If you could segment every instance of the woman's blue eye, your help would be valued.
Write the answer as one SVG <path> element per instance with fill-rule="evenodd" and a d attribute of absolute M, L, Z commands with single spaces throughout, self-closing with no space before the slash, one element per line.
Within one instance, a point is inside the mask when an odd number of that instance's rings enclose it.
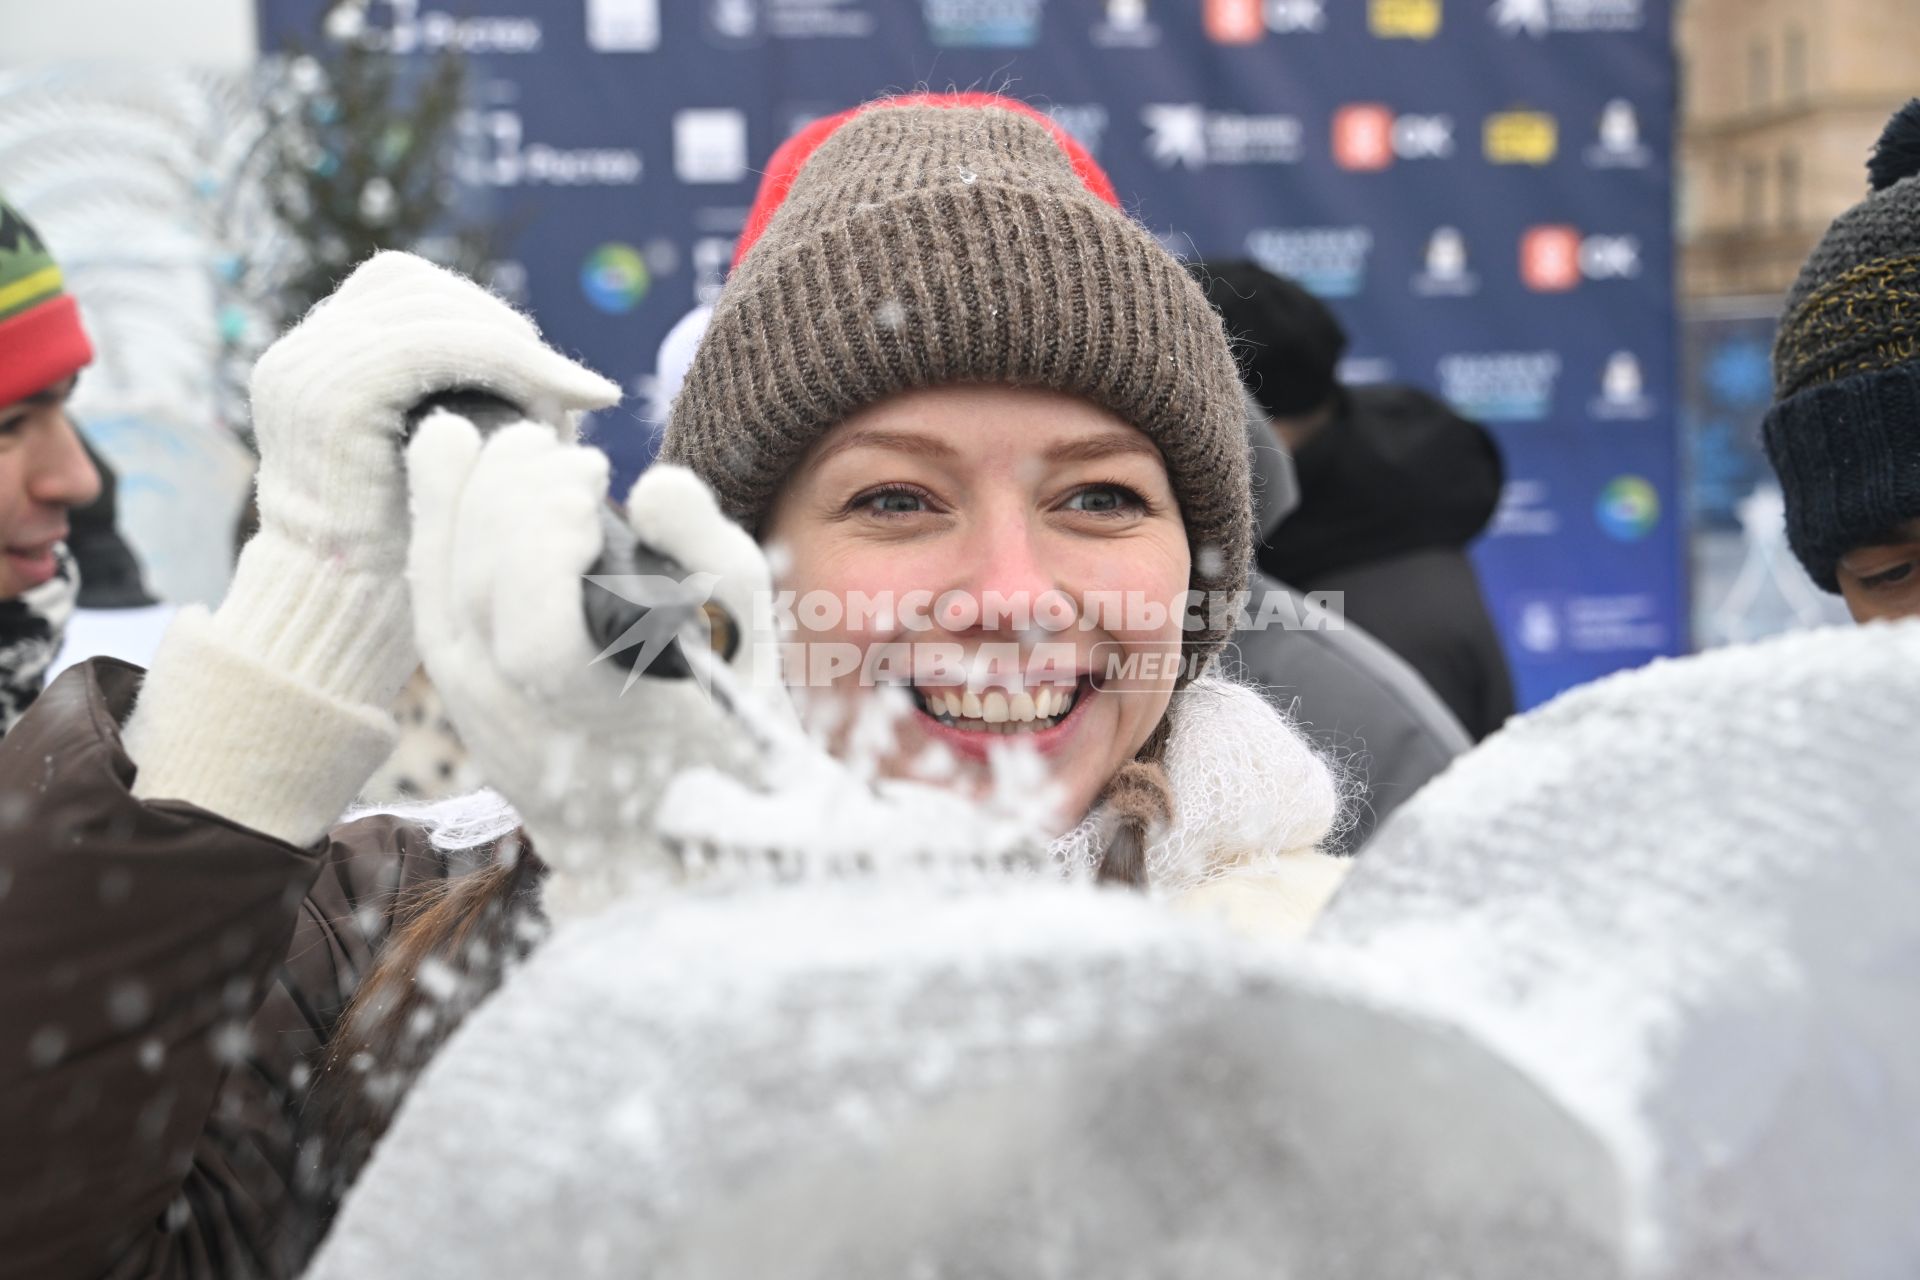
<path fill-rule="evenodd" d="M 899 489 L 876 491 L 866 497 L 863 504 L 871 511 L 884 515 L 914 514 L 925 509 L 921 496 L 909 490 Z"/>
<path fill-rule="evenodd" d="M 1144 505 L 1140 497 L 1131 490 L 1119 485 L 1094 485 L 1081 490 L 1071 496 L 1066 503 L 1069 509 L 1095 514 L 1114 514 L 1139 508 Z"/>

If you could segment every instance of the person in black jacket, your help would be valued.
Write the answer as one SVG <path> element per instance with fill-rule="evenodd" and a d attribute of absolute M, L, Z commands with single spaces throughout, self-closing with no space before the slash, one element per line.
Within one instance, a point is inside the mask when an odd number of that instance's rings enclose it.
<path fill-rule="evenodd" d="M 1495 509 L 1503 480 L 1503 462 L 1490 434 L 1423 390 L 1400 386 L 1344 387 L 1336 374 L 1347 336 L 1329 309 L 1300 286 L 1246 262 L 1197 263 L 1193 269 L 1235 340 L 1242 376 L 1294 460 L 1300 492 L 1300 506 L 1266 537 L 1257 554 L 1260 570 L 1303 591 L 1343 591 L 1345 614 L 1405 659 L 1433 688 L 1477 741 L 1497 729 L 1515 710 L 1512 676 L 1465 547 L 1483 532 Z"/>

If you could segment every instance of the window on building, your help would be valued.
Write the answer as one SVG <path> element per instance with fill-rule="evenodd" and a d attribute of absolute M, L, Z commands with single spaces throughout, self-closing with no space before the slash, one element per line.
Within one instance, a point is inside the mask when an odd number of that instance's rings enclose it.
<path fill-rule="evenodd" d="M 1755 39 L 1750 46 L 1748 54 L 1748 104 L 1750 108 L 1760 108 L 1767 105 L 1771 96 L 1771 71 L 1769 53 L 1766 43 L 1763 39 Z"/>
<path fill-rule="evenodd" d="M 1765 165 L 1758 160 L 1748 160 L 1743 167 L 1742 197 L 1743 223 L 1748 230 L 1758 229 L 1764 224 L 1765 212 Z"/>
<path fill-rule="evenodd" d="M 1800 196 L 1801 174 L 1799 158 L 1795 152 L 1783 152 L 1778 158 L 1777 169 L 1779 224 L 1786 229 L 1797 228 L 1800 222 Z"/>
<path fill-rule="evenodd" d="M 1785 33 L 1783 47 L 1783 92 L 1789 102 L 1803 101 L 1809 92 L 1807 50 L 1805 34 L 1798 26 L 1790 26 Z"/>

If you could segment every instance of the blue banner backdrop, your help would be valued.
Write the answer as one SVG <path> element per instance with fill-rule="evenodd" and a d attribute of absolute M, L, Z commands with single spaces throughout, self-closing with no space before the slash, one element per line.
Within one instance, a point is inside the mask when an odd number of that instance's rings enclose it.
<path fill-rule="evenodd" d="M 1093 151 L 1134 213 L 1183 256 L 1249 256 L 1328 297 L 1354 334 L 1348 379 L 1423 384 L 1491 426 L 1506 448 L 1510 480 L 1495 526 L 1475 552 L 1526 705 L 1587 679 L 1687 647 L 1670 216 L 1674 81 L 1669 0 L 258 0 L 263 48 L 355 39 L 415 57 L 457 46 L 478 72 L 465 174 L 519 232 L 500 284 L 519 290 L 553 340 L 625 382 L 645 404 L 658 344 L 675 320 L 719 287 L 763 161 L 800 124 L 888 90 L 959 86 L 1005 90 L 1045 108 Z M 623 480 L 645 466 L 651 432 L 625 417 L 597 431 Z"/>

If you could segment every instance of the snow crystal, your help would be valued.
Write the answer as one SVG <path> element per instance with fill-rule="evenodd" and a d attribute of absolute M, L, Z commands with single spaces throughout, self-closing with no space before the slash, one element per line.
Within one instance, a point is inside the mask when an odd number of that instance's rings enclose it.
<path fill-rule="evenodd" d="M 47 1068 L 58 1064 L 66 1051 L 68 1040 L 67 1033 L 62 1027 L 47 1025 L 36 1030 L 28 1041 L 27 1050 L 29 1062 L 36 1068 Z"/>
<path fill-rule="evenodd" d="M 136 979 L 122 979 L 109 988 L 106 1005 L 110 1023 L 117 1030 L 127 1030 L 144 1022 L 151 1011 L 151 998 L 145 984 Z"/>
<path fill-rule="evenodd" d="M 165 1044 L 156 1037 L 150 1037 L 141 1043 L 137 1050 L 136 1059 L 141 1068 L 150 1074 L 157 1074 L 165 1063 L 166 1051 Z"/>
<path fill-rule="evenodd" d="M 430 956 L 422 961 L 415 974 L 415 982 L 430 999 L 443 1002 L 451 1000 L 457 993 L 461 984 L 459 976 L 443 960 Z"/>
<path fill-rule="evenodd" d="M 877 326 L 887 331 L 897 331 L 905 325 L 907 318 L 907 312 L 903 303 L 896 299 L 889 299 L 879 304 L 874 313 L 874 319 Z"/>

